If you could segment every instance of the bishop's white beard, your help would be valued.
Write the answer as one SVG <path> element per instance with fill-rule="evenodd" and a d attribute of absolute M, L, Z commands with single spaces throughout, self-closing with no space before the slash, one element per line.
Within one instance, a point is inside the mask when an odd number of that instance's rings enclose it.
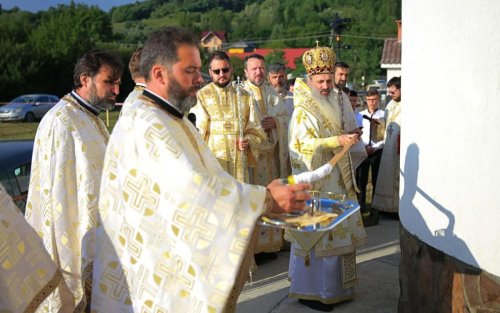
<path fill-rule="evenodd" d="M 342 129 L 342 120 L 340 107 L 338 101 L 336 94 L 332 89 L 328 96 L 321 95 L 314 87 L 311 87 L 311 92 L 313 99 L 317 102 L 321 112 L 333 125 L 341 129 Z"/>

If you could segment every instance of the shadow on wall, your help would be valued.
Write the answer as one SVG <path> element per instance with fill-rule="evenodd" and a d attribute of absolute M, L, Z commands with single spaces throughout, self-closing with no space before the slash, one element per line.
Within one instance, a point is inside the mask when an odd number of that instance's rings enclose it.
<path fill-rule="evenodd" d="M 453 247 L 457 251 L 461 251 L 462 255 L 466 254 L 468 259 L 473 261 L 471 265 L 478 267 L 478 263 L 468 248 L 466 243 L 454 233 L 455 217 L 451 210 L 446 208 L 436 201 L 417 185 L 418 180 L 419 162 L 419 147 L 415 144 L 411 144 L 407 150 L 404 170 L 401 174 L 404 178 L 404 192 L 401 198 L 401 203 L 406 203 L 411 205 L 405 210 L 410 210 L 415 213 L 416 220 L 411 221 L 412 224 L 416 224 L 417 228 L 421 230 L 416 236 L 420 238 L 427 238 L 434 237 L 434 241 L 429 245 L 443 247 L 444 245 Z M 432 233 L 428 227 L 419 210 L 414 206 L 413 201 L 416 193 L 419 193 L 433 208 L 438 210 L 448 218 L 449 222 L 447 227 Z"/>
<path fill-rule="evenodd" d="M 419 160 L 419 147 L 415 144 L 411 144 L 407 150 L 404 168 L 401 174 L 404 178 L 404 192 L 401 197 L 401 201 L 405 206 L 400 209 L 410 212 L 412 220 L 405 221 L 412 224 L 412 229 L 419 229 L 418 233 L 414 235 L 409 232 L 401 225 L 400 230 L 401 257 L 400 270 L 400 286 L 401 290 L 399 302 L 399 312 L 432 312 L 449 313 L 456 312 L 457 308 L 471 307 L 467 300 L 464 282 L 468 277 L 477 281 L 477 276 L 481 271 L 477 269 L 477 262 L 471 253 L 466 243 L 454 233 L 455 217 L 452 210 L 444 207 L 418 186 Z M 414 204 L 414 198 L 417 193 L 427 201 L 429 206 L 448 216 L 449 223 L 446 228 L 432 233 L 420 212 Z M 447 246 L 467 256 L 469 260 L 473 260 L 472 267 L 431 246 L 440 247 Z M 429 244 L 423 242 L 418 238 L 433 238 Z"/>

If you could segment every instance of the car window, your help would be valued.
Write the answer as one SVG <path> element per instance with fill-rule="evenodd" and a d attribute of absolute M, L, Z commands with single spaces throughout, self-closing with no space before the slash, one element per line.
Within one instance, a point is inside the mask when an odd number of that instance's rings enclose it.
<path fill-rule="evenodd" d="M 25 97 L 24 100 L 24 102 L 28 104 L 32 104 L 36 102 L 38 98 L 34 97 Z"/>
<path fill-rule="evenodd" d="M 7 174 L 2 166 L 0 166 L 0 182 L 4 187 L 7 193 L 12 196 L 14 194 L 12 186 L 10 181 L 8 178 Z"/>
<path fill-rule="evenodd" d="M 27 98 L 23 96 L 19 97 L 18 97 L 10 101 L 12 103 L 25 103 L 27 102 Z"/>
<path fill-rule="evenodd" d="M 51 96 L 50 99 L 51 102 L 57 102 L 60 100 L 56 97 Z"/>
<path fill-rule="evenodd" d="M 36 101 L 41 103 L 38 104 L 48 104 L 49 100 L 47 96 L 42 96 L 44 97 L 41 97 Z"/>
<path fill-rule="evenodd" d="M 27 194 L 28 192 L 31 167 L 31 163 L 26 163 L 14 169 L 14 175 L 16 179 L 21 194 Z"/>

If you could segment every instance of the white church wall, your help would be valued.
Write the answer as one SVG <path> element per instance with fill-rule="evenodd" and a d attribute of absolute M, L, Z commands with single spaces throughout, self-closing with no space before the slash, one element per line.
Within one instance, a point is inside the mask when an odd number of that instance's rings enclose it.
<path fill-rule="evenodd" d="M 403 226 L 410 232 L 428 244 L 467 263 L 500 277 L 500 20 L 498 16 L 500 1 L 440 0 L 404 0 L 403 5 L 403 22 L 405 30 L 402 59 L 402 131 L 401 146 L 400 215 Z"/>

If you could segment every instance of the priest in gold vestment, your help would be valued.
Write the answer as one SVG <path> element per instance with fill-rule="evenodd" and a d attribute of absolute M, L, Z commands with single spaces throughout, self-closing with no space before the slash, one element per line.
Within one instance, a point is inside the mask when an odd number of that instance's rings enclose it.
<path fill-rule="evenodd" d="M 350 104 L 345 101 L 341 107 L 333 87 L 333 67 L 335 56 L 333 51 L 326 47 L 317 47 L 304 53 L 303 60 L 308 76 L 305 80 L 297 78 L 294 89 L 294 111 L 290 122 L 289 137 L 290 154 L 293 174 L 314 170 L 326 163 L 357 135 L 357 125 Z M 302 233 L 287 230 L 285 238 L 292 243 L 290 260 L 289 277 L 291 282 L 290 296 L 298 299 L 303 304 L 315 309 L 326 311 L 332 310 L 334 303 L 352 299 L 354 295 L 353 288 L 356 278 L 356 270 L 355 249 L 366 241 L 366 237 L 359 211 L 330 231 L 314 233 Z M 356 200 L 355 179 L 350 153 L 346 153 L 338 162 L 331 173 L 324 178 L 315 182 L 313 186 L 315 190 L 344 194 L 351 200 Z"/>
<path fill-rule="evenodd" d="M 46 251 L 40 238 L 27 222 L 1 184 L 0 185 L 0 312 L 35 312 L 38 307 L 45 299 L 58 286 L 62 279 L 62 275 Z"/>
<path fill-rule="evenodd" d="M 399 213 L 399 186 L 400 164 L 399 152 L 401 124 L 401 77 L 392 77 L 387 84 L 388 92 L 392 99 L 386 108 L 386 128 L 384 142 L 384 149 L 382 155 L 377 182 L 377 186 L 374 192 L 372 207 L 377 210 L 392 213 Z"/>
<path fill-rule="evenodd" d="M 224 171 L 191 122 L 184 116 L 196 102 L 196 94 L 202 82 L 198 39 L 190 32 L 180 27 L 167 27 L 150 35 L 144 46 L 141 66 L 146 76 L 147 88 L 134 104 L 134 109 L 127 112 L 120 118 L 112 133 L 105 157 L 99 209 L 103 224 L 97 235 L 98 246 L 94 269 L 94 287 L 92 295 L 92 312 L 190 312 L 233 312 L 238 294 L 232 291 L 258 217 L 268 209 L 277 212 L 303 209 L 308 185 L 284 186 L 276 180 L 266 187 L 241 183 Z"/>
<path fill-rule="evenodd" d="M 238 86 L 231 86 L 232 69 L 228 55 L 221 51 L 216 51 L 211 54 L 209 62 L 209 71 L 212 81 L 197 93 L 197 105 L 192 108 L 190 112 L 196 115 L 196 126 L 205 141 L 218 160 L 224 170 L 239 181 L 248 183 L 248 165 L 255 168 L 258 157 L 258 148 L 265 135 L 260 125 L 260 117 L 257 113 L 253 100 L 249 93 L 242 88 L 238 91 Z"/>
<path fill-rule="evenodd" d="M 262 127 L 266 133 L 266 137 L 261 143 L 259 147 L 259 155 L 256 168 L 251 168 L 251 173 L 250 182 L 256 184 L 265 186 L 274 179 L 279 178 L 286 178 L 290 173 L 288 147 L 288 125 L 290 117 L 288 111 L 280 97 L 272 87 L 265 83 L 267 75 L 265 61 L 264 57 L 258 54 L 253 54 L 246 57 L 244 61 L 245 73 L 247 79 L 244 84 L 245 88 L 253 97 L 257 105 L 258 112 L 262 118 L 261 123 Z M 268 227 L 259 227 L 257 235 L 257 243 L 254 249 L 254 253 L 257 254 L 262 252 L 267 253 L 279 251 L 282 245 L 282 230 Z"/>
<path fill-rule="evenodd" d="M 95 246 L 95 229 L 97 222 L 99 192 L 103 160 L 109 133 L 103 122 L 98 116 L 100 110 L 113 109 L 118 92 L 123 65 L 119 57 L 109 52 L 100 50 L 93 50 L 86 53 L 76 64 L 74 74 L 75 90 L 63 97 L 44 117 L 39 125 L 35 139 L 32 161 L 32 168 L 26 210 L 26 218 L 41 238 L 47 251 L 63 274 L 64 279 L 55 292 L 42 304 L 41 309 L 46 312 L 83 312 L 88 303 L 87 298 L 90 294 L 93 261 Z"/>

